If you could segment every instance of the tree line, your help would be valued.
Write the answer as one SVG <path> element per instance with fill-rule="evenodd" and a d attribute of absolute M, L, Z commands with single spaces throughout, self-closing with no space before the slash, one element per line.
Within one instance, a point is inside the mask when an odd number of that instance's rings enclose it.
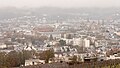
<path fill-rule="evenodd" d="M 4 52 L 0 52 L 0 68 L 4 68 L 13 67 L 19 67 L 20 65 L 24 65 L 25 64 L 25 60 L 26 60 L 32 57 L 32 53 L 31 55 L 32 52 L 23 50 L 23 51 L 20 52 L 12 51 L 8 53 Z"/>

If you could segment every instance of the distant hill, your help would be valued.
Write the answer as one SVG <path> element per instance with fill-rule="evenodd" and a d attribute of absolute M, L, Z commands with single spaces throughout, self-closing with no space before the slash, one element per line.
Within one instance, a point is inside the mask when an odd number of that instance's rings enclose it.
<path fill-rule="evenodd" d="M 97 19 L 104 19 L 108 17 L 113 17 L 114 19 L 118 19 L 120 16 L 120 15 L 115 16 L 114 14 L 119 14 L 120 12 L 120 8 L 66 8 L 62 9 L 64 8 L 49 7 L 34 8 L 19 8 L 11 7 L 8 7 L 4 8 L 0 8 L 0 19 L 6 19 L 10 18 L 23 16 L 28 15 L 43 16 L 41 15 L 46 14 L 51 17 L 57 17 L 58 15 L 62 17 L 71 18 L 77 17 L 79 16 L 84 18 Z"/>

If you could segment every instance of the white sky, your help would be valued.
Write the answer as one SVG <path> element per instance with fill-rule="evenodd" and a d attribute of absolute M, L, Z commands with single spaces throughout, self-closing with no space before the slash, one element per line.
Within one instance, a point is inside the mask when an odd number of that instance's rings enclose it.
<path fill-rule="evenodd" d="M 69 7 L 67 8 L 76 7 L 120 7 L 120 0 L 0 0 L 0 7 L 9 7 L 7 6 L 16 7 L 40 7 L 44 6 L 57 7 Z"/>

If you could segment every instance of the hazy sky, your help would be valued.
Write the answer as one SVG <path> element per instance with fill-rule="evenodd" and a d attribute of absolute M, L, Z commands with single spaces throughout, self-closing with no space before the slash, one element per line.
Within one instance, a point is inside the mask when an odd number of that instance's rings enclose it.
<path fill-rule="evenodd" d="M 44 6 L 57 7 L 70 7 L 68 8 L 75 7 L 120 7 L 120 0 L 0 0 L 0 7 L 6 7 L 10 6 L 15 7 L 25 7 L 23 6 L 28 7 L 40 7 Z"/>

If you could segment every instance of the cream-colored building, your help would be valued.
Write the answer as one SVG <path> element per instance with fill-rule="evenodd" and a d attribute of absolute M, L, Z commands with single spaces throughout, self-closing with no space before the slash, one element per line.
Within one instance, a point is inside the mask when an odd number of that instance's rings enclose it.
<path fill-rule="evenodd" d="M 0 48 L 3 48 L 1 49 L 8 47 L 4 44 L 0 44 Z"/>
<path fill-rule="evenodd" d="M 33 59 L 28 59 L 30 60 L 25 60 L 25 66 L 36 65 L 41 64 L 45 64 L 45 60 Z"/>
<path fill-rule="evenodd" d="M 90 40 L 86 39 L 84 39 L 85 45 L 85 47 L 90 47 Z"/>
<path fill-rule="evenodd" d="M 73 45 L 85 46 L 84 45 L 84 40 L 80 38 L 73 38 Z"/>

